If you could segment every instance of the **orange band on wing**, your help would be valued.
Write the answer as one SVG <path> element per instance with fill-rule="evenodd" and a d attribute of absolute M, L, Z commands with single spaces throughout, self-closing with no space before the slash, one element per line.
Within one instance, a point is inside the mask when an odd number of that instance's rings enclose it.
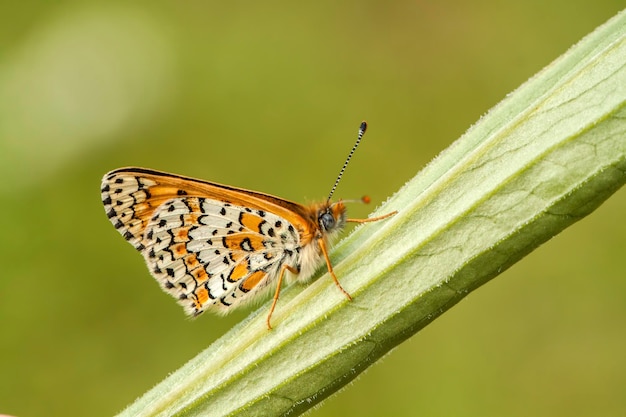
<path fill-rule="evenodd" d="M 266 273 L 262 271 L 257 271 L 252 274 L 240 285 L 240 289 L 245 292 L 249 291 L 253 289 L 266 277 Z"/>
<path fill-rule="evenodd" d="M 174 229 L 173 231 L 174 241 L 177 242 L 186 242 L 190 240 L 189 236 L 188 234 L 191 227 L 192 226 L 185 226 L 187 227 L 182 227 Z"/>
<path fill-rule="evenodd" d="M 237 251 L 252 252 L 261 251 L 265 248 L 264 243 L 263 237 L 257 234 L 249 233 L 235 233 L 237 234 L 228 235 L 223 237 L 223 241 L 224 247 L 233 251 Z"/>
<path fill-rule="evenodd" d="M 196 254 L 190 254 L 184 258 L 184 262 L 188 270 L 192 270 L 198 267 L 200 264 L 197 258 Z"/>
<path fill-rule="evenodd" d="M 243 212 L 240 216 L 239 220 L 242 225 L 250 230 L 257 233 L 261 233 L 260 226 L 264 221 L 261 217 L 250 213 Z"/>
<path fill-rule="evenodd" d="M 209 296 L 208 291 L 206 288 L 202 287 L 201 288 L 197 288 L 194 292 L 196 299 L 194 300 L 194 304 L 197 309 L 200 310 L 202 309 L 205 303 L 209 300 Z"/>
<path fill-rule="evenodd" d="M 177 259 L 185 256 L 188 252 L 186 247 L 186 243 L 179 243 L 171 245 L 170 249 L 173 254 L 175 259 Z"/>
<path fill-rule="evenodd" d="M 229 275 L 228 280 L 232 282 L 235 282 L 241 279 L 249 274 L 249 271 L 248 266 L 249 268 L 248 262 L 239 262 L 233 269 L 231 274 Z"/>
<path fill-rule="evenodd" d="M 209 278 L 208 274 L 203 266 L 201 266 L 191 271 L 191 273 L 195 279 L 198 284 L 198 285 L 208 280 Z"/>

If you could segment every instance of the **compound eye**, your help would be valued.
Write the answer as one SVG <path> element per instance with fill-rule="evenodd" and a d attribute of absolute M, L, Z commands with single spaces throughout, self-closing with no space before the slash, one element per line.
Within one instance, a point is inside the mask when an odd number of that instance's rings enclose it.
<path fill-rule="evenodd" d="M 324 212 L 319 218 L 319 221 L 324 230 L 328 230 L 332 229 L 335 225 L 335 220 L 332 214 L 328 212 Z"/>

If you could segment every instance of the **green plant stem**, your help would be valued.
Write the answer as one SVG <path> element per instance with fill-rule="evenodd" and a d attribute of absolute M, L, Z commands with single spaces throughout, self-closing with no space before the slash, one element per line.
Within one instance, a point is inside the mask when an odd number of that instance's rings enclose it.
<path fill-rule="evenodd" d="M 265 328 L 267 304 L 122 412 L 122 416 L 225 415 L 296 415 L 307 410 L 348 383 L 372 363 L 440 315 L 474 289 L 482 285 L 571 224 L 590 213 L 626 182 L 626 13 L 621 13 L 599 28 L 499 104 L 380 208 L 377 214 L 398 210 L 398 214 L 388 220 L 359 227 L 349 238 L 341 242 L 331 254 L 336 274 L 355 300 L 349 303 L 325 273 L 309 287 L 293 286 L 283 292 L 273 319 L 274 331 Z"/>

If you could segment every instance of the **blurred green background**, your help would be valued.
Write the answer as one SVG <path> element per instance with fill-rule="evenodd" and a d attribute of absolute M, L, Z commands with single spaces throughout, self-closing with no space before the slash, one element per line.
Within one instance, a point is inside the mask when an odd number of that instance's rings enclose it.
<path fill-rule="evenodd" d="M 100 201 L 100 179 L 107 170 L 129 165 L 144 166 L 258 190 L 303 202 L 325 198 L 364 118 L 371 126 L 335 196 L 347 198 L 369 194 L 375 203 L 383 201 L 503 97 L 624 6 L 620 0 L 534 2 L 463 2 L 377 1 L 257 2 L 5 2 L 0 9 L 0 258 L 3 267 L 0 282 L 0 412 L 21 416 L 112 416 L 212 342 L 249 313 L 243 310 L 224 318 L 208 315 L 193 321 L 152 280 L 141 258 L 109 224 Z M 449 311 L 311 414 L 316 417 L 345 415 L 448 416 L 612 416 L 626 413 L 626 260 L 626 193 L 620 191 L 588 218 L 570 228 Z M 353 216 L 365 216 L 371 207 L 349 207 Z"/>

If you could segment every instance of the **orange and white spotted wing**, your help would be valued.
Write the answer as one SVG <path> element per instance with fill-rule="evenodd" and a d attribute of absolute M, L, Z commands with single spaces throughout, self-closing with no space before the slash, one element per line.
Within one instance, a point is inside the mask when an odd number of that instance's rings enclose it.
<path fill-rule="evenodd" d="M 269 284 L 276 281 L 285 266 L 290 270 L 299 272 L 298 279 L 307 279 L 324 260 L 319 238 L 325 241 L 345 224 L 345 207 L 341 202 L 308 207 L 269 195 L 176 175 L 140 168 L 122 168 L 106 174 L 102 182 L 102 198 L 107 215 L 118 231 L 143 255 L 152 274 L 166 291 L 178 300 L 188 314 L 199 315 L 207 309 L 222 312 L 251 300 L 262 290 L 273 288 Z M 332 233 L 321 233 L 318 218 L 320 210 L 331 213 L 333 218 Z"/>

